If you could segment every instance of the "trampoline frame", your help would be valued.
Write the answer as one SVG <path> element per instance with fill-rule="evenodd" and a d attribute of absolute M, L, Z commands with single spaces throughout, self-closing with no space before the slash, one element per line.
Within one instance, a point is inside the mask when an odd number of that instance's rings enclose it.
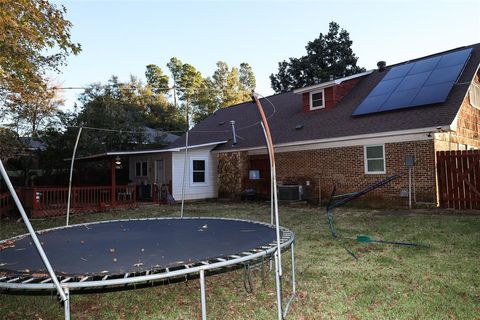
<path fill-rule="evenodd" d="M 202 319 L 206 319 L 205 275 L 207 271 L 219 270 L 242 265 L 248 262 L 257 261 L 264 257 L 270 257 L 274 254 L 276 262 L 277 244 L 275 240 L 267 245 L 224 257 L 218 258 L 157 270 L 147 270 L 140 273 L 142 275 L 126 273 L 122 275 L 105 275 L 98 281 L 99 275 L 90 275 L 76 278 L 72 277 L 56 277 L 67 298 L 64 303 L 65 311 L 65 320 L 70 318 L 70 308 L 69 295 L 75 291 L 85 289 L 104 289 L 141 284 L 146 284 L 169 279 L 184 277 L 191 275 L 199 275 L 201 293 Z M 7 290 L 48 291 L 55 290 L 56 286 L 51 277 L 37 278 L 27 276 L 0 277 L 0 289 Z M 210 219 L 247 222 L 272 227 L 270 224 L 251 220 L 210 217 L 163 217 L 157 218 L 123 219 L 93 222 L 52 228 L 36 232 L 40 234 L 52 231 L 70 228 L 116 222 L 166 220 L 179 220 Z M 286 228 L 281 227 L 282 234 L 280 247 L 283 251 L 291 249 L 291 270 L 292 292 L 295 293 L 294 233 Z M 0 241 L 0 245 L 5 242 L 22 238 L 30 234 L 24 234 Z M 284 312 L 285 317 L 291 302 L 291 298 Z"/>
<path fill-rule="evenodd" d="M 5 277 L 0 277 L 0 289 L 37 290 L 49 290 L 56 289 L 60 299 L 63 303 L 64 307 L 65 320 L 70 320 L 70 289 L 109 287 L 152 282 L 164 279 L 175 278 L 180 276 L 199 273 L 201 297 L 202 320 L 207 320 L 205 286 L 205 272 L 209 270 L 216 270 L 233 266 L 249 261 L 254 261 L 262 257 L 274 255 L 275 264 L 275 272 L 278 320 L 284 320 L 296 295 L 295 276 L 294 243 L 295 238 L 293 232 L 280 226 L 279 218 L 276 171 L 274 146 L 266 117 L 263 108 L 257 94 L 252 91 L 252 102 L 255 103 L 261 117 L 261 126 L 266 142 L 270 162 L 271 176 L 271 223 L 269 227 L 275 226 L 276 240 L 255 253 L 251 253 L 255 248 L 249 251 L 240 253 L 246 256 L 230 255 L 231 259 L 217 258 L 218 262 L 213 263 L 203 262 L 198 266 L 192 266 L 184 265 L 184 269 L 171 271 L 167 268 L 165 273 L 146 274 L 142 276 L 129 276 L 128 272 L 123 278 L 109 280 L 107 275 L 100 280 L 88 281 L 88 275 L 76 282 L 69 282 L 73 278 L 67 278 L 59 280 L 52 267 L 16 193 L 0 158 L 0 171 L 14 200 L 38 252 L 50 276 L 39 283 L 32 283 L 36 278 L 22 280 L 20 276 L 12 279 Z M 291 255 L 291 268 L 292 290 L 291 294 L 287 301 L 284 310 L 282 299 L 282 250 L 286 250 L 290 245 Z M 288 239 L 280 235 L 280 230 L 289 235 Z M 188 151 L 188 141 L 186 139 L 185 158 Z M 182 209 L 180 219 L 184 219 L 183 214 L 183 196 L 182 198 Z M 77 138 L 77 143 L 80 136 L 82 127 L 80 128 Z M 69 209 L 67 209 L 67 226 L 68 228 Z M 75 156 L 76 144 L 72 161 L 72 167 Z M 255 223 L 260 222 L 245 220 L 240 220 Z M 106 222 L 119 221 L 123 220 L 111 220 Z M 188 129 L 185 137 L 188 139 Z M 273 105 L 268 99 L 264 97 L 269 103 Z"/>

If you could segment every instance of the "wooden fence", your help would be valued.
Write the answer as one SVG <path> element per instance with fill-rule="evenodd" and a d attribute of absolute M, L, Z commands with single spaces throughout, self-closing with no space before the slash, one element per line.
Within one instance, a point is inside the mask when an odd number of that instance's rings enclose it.
<path fill-rule="evenodd" d="M 70 208 L 72 213 L 87 212 L 104 211 L 111 208 L 128 208 L 136 206 L 136 194 L 134 186 L 122 185 L 114 188 L 107 186 L 73 187 L 72 191 Z M 68 195 L 68 188 L 64 187 L 34 187 L 32 188 L 22 188 L 17 190 L 18 195 L 25 209 L 32 217 L 59 216 L 66 214 Z M 10 193 L 2 193 L 0 196 L 0 216 L 7 214 L 16 208 Z"/>
<path fill-rule="evenodd" d="M 480 209 L 480 150 L 471 150 L 469 151 L 443 151 L 437 152 L 437 167 L 440 203 L 441 208 L 468 209 Z"/>

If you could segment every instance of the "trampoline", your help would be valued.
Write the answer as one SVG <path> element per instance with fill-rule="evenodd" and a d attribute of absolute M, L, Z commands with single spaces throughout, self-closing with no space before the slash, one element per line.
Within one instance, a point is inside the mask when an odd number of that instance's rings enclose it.
<path fill-rule="evenodd" d="M 277 250 L 275 226 L 253 221 L 218 218 L 151 218 L 149 219 L 117 220 L 74 225 L 38 231 L 38 237 L 62 286 L 70 289 L 89 288 L 104 288 L 172 278 L 231 266 L 241 266 L 266 256 L 270 256 Z M 0 241 L 0 289 L 51 290 L 55 288 L 29 234 Z M 285 249 L 293 245 L 294 235 L 289 229 L 281 228 L 281 248 Z"/>
<path fill-rule="evenodd" d="M 66 320 L 70 320 L 70 301 L 69 296 L 71 292 L 81 293 L 93 289 L 128 288 L 136 285 L 181 278 L 190 279 L 198 276 L 200 284 L 202 320 L 206 320 L 205 276 L 254 263 L 274 260 L 278 320 L 284 319 L 295 296 L 294 233 L 279 225 L 279 220 L 274 149 L 266 118 L 257 95 L 253 93 L 253 99 L 257 106 L 262 119 L 260 123 L 266 140 L 271 169 L 271 224 L 253 221 L 221 218 L 209 218 L 183 217 L 183 195 L 181 217 L 115 220 L 74 225 L 68 225 L 70 199 L 68 201 L 66 226 L 39 231 L 34 230 L 0 159 L 0 171 L 28 230 L 27 234 L 0 241 L 0 290 L 5 292 L 18 291 L 56 291 L 64 306 Z M 282 287 L 282 250 L 291 250 L 291 294 L 283 310 Z M 184 154 L 186 160 L 188 147 L 188 130 Z M 81 132 L 80 127 L 74 152 Z"/>

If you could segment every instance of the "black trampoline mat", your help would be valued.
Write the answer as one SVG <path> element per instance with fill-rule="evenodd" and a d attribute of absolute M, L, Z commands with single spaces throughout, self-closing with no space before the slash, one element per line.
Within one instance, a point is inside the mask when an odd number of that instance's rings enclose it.
<path fill-rule="evenodd" d="M 168 268 L 234 255 L 270 244 L 276 240 L 275 228 L 266 225 L 248 221 L 208 218 L 167 219 L 154 219 L 114 221 L 79 225 L 43 232 L 38 235 L 47 256 L 57 275 L 69 276 L 96 275 L 116 275 Z M 29 235 L 13 241 L 13 246 L 0 249 L 0 271 L 9 275 L 30 275 L 34 277 L 46 276 L 46 270 L 30 236 Z"/>

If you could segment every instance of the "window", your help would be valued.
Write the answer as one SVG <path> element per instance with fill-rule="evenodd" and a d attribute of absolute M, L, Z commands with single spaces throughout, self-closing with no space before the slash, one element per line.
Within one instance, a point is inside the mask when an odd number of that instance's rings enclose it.
<path fill-rule="evenodd" d="M 385 160 L 384 145 L 373 145 L 364 147 L 365 167 L 365 174 L 382 174 L 386 173 L 385 166 Z"/>
<path fill-rule="evenodd" d="M 148 165 L 147 161 L 137 161 L 136 163 L 135 170 L 135 174 L 137 177 L 146 176 L 148 175 Z"/>
<path fill-rule="evenodd" d="M 200 159 L 196 158 L 198 159 L 192 159 L 191 166 L 191 183 L 194 184 L 206 184 L 206 159 Z"/>
<path fill-rule="evenodd" d="M 324 108 L 324 90 L 322 89 L 323 90 L 311 92 L 310 95 L 310 110 L 312 110 Z"/>

